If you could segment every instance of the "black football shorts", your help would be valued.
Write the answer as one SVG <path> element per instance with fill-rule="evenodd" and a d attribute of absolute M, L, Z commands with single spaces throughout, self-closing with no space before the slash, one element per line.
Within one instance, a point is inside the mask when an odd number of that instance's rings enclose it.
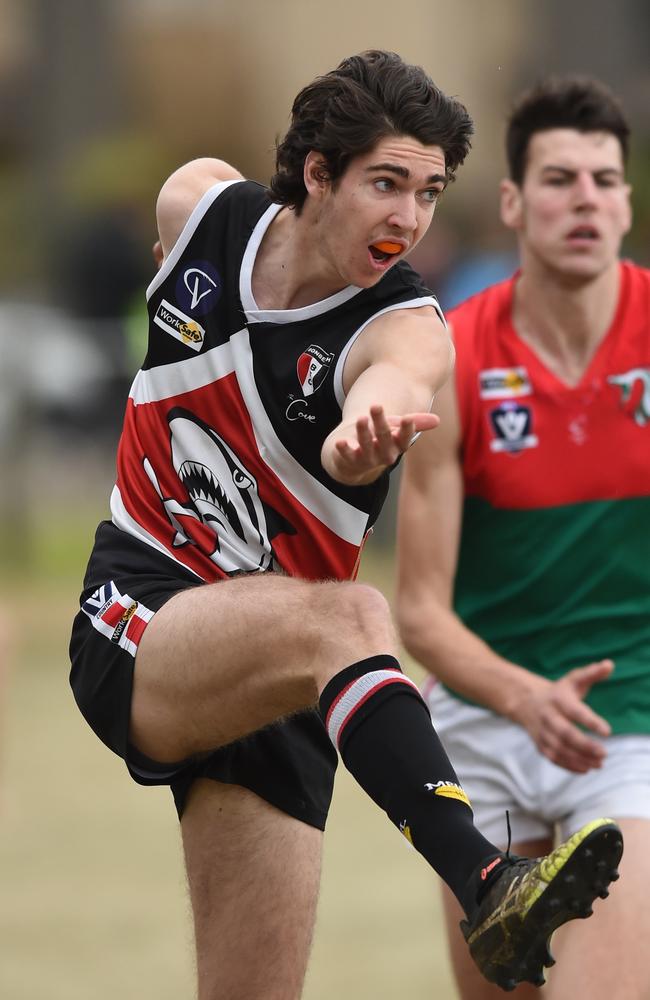
<path fill-rule="evenodd" d="M 337 756 L 316 710 L 303 711 L 209 754 L 172 764 L 161 764 L 144 757 L 128 740 L 133 674 L 138 643 L 151 616 L 177 592 L 197 585 L 195 579 L 144 574 L 119 576 L 97 585 L 97 575 L 88 573 L 86 583 L 94 575 L 94 582 L 81 594 L 81 609 L 74 620 L 70 645 L 71 668 L 70 683 L 79 709 L 98 737 L 112 750 L 124 759 L 133 780 L 144 785 L 169 784 L 180 817 L 193 781 L 200 778 L 241 785 L 288 814 L 316 828 L 324 829 L 332 795 Z"/>

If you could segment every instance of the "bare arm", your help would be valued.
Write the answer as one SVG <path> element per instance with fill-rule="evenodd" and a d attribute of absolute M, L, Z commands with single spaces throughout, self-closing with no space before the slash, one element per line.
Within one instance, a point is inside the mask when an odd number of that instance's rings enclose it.
<path fill-rule="evenodd" d="M 356 485 L 372 482 L 408 448 L 415 434 L 436 427 L 439 419 L 430 412 L 434 394 L 449 375 L 453 361 L 453 348 L 447 332 L 432 306 L 419 309 L 397 310 L 378 318 L 361 335 L 354 345 L 346 362 L 344 377 L 346 396 L 341 422 L 324 442 L 320 458 L 324 467 L 336 481 Z"/>
<path fill-rule="evenodd" d="M 461 526 L 463 487 L 460 459 L 460 425 L 454 387 L 450 381 L 436 400 L 441 423 L 435 435 L 424 435 L 407 456 L 403 473 L 398 510 L 398 566 L 397 617 L 405 647 L 423 666 L 457 692 L 526 727 L 542 753 L 567 769 L 581 773 L 601 764 L 604 754 L 601 744 L 581 731 L 579 724 L 600 735 L 607 735 L 610 727 L 582 701 L 592 684 L 608 675 L 613 667 L 610 660 L 572 670 L 558 682 L 551 682 L 500 656 L 464 625 L 452 609 L 452 596 Z"/>
<path fill-rule="evenodd" d="M 210 158 L 201 158 L 189 162 L 178 169 L 169 177 L 162 187 L 157 202 L 156 210 L 159 236 L 162 253 L 158 265 L 162 262 L 162 255 L 167 256 L 178 238 L 193 209 L 205 192 L 219 181 L 244 179 L 239 171 L 224 161 Z"/>

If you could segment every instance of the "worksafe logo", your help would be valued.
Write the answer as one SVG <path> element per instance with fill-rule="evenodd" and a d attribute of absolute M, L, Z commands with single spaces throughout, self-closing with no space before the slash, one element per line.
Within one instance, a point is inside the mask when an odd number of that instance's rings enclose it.
<path fill-rule="evenodd" d="M 205 332 L 203 327 L 195 320 L 185 314 L 163 298 L 154 317 L 154 322 L 173 337 L 196 352 L 200 351 L 203 345 Z"/>
<path fill-rule="evenodd" d="M 484 370 L 479 373 L 479 387 L 480 397 L 484 399 L 507 398 L 512 398 L 531 394 L 532 388 L 526 368 L 522 366 L 509 368 L 493 368 Z"/>

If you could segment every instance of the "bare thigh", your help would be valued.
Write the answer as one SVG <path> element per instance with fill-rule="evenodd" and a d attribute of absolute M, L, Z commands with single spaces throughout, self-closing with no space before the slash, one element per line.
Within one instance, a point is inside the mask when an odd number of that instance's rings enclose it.
<path fill-rule="evenodd" d="M 459 926 L 464 914 L 456 898 L 446 886 L 442 886 L 443 900 L 450 957 L 459 993 L 460 1000 L 503 1000 L 504 992 L 498 987 L 486 981 L 475 965 Z M 512 853 L 526 857 L 537 857 L 548 853 L 552 847 L 551 839 L 516 844 L 511 847 Z M 521 984 L 507 995 L 520 1000 L 539 1000 L 548 995 L 546 987 L 540 989 L 528 984 Z M 566 994 L 564 1000 L 570 996 L 579 997 L 581 993 Z"/>
<path fill-rule="evenodd" d="M 202 779 L 194 784 L 181 824 L 194 921 L 197 953 L 198 1000 L 300 1000 L 313 933 L 320 878 L 322 833 L 275 809 L 246 789 Z"/>
<path fill-rule="evenodd" d="M 610 886 L 610 897 L 605 901 L 598 899 L 594 902 L 594 915 L 585 921 L 574 921 L 559 929 L 553 939 L 553 952 L 558 961 L 550 976 L 549 1000 L 564 1000 L 568 997 L 588 997 L 592 1000 L 650 1000 L 650 969 L 646 945 L 650 938 L 650 856 L 648 849 L 650 838 L 650 819 L 618 819 L 624 838 L 624 852 L 620 867 L 620 879 Z"/>
<path fill-rule="evenodd" d="M 395 636 L 386 600 L 375 590 L 362 584 L 332 582 L 316 583 L 270 574 L 261 574 L 188 589 L 176 595 L 157 612 L 143 634 L 135 662 L 130 739 L 141 752 L 159 762 L 171 762 L 225 745 L 288 714 L 314 705 L 327 681 L 346 666 L 368 656 L 395 652 Z"/>

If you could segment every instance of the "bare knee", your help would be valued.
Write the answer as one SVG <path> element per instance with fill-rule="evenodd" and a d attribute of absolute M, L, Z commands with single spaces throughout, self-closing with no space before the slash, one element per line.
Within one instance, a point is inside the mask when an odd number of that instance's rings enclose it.
<path fill-rule="evenodd" d="M 381 593 L 374 588 L 364 584 L 351 583 L 332 585 L 336 592 L 332 594 L 332 605 L 325 621 L 321 622 L 321 654 L 319 658 L 317 681 L 321 687 L 333 676 L 346 666 L 370 656 L 382 654 L 396 655 L 396 639 L 388 603 Z"/>

